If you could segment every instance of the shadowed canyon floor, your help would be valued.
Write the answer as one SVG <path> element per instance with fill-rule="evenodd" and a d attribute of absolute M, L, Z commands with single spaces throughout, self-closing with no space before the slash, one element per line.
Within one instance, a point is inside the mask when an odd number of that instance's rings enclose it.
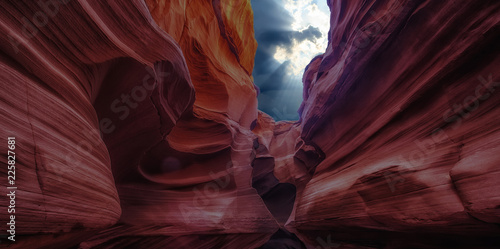
<path fill-rule="evenodd" d="M 1 174 L 0 223 L 10 223 L 8 191 L 8 137 L 16 138 L 16 184 L 15 242 L 2 237 L 0 246 L 10 248 L 385 248 L 500 248 L 500 1 L 369 0 L 363 1 L 326 0 L 331 12 L 327 48 L 324 54 L 312 58 L 303 75 L 303 101 L 299 109 L 300 121 L 276 121 L 257 109 L 258 88 L 254 85 L 252 75 L 257 44 L 254 35 L 251 0 L 145 0 L 117 1 L 55 0 L 27 1 L 1 1 L 0 29 L 4 35 L 0 38 L 1 116 Z"/>

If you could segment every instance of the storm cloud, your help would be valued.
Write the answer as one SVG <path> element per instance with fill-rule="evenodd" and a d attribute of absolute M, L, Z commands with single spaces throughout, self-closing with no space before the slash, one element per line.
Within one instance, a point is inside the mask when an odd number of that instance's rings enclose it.
<path fill-rule="evenodd" d="M 306 30 L 300 31 L 284 31 L 280 30 L 270 31 L 266 31 L 259 36 L 257 40 L 265 44 L 272 46 L 280 45 L 290 49 L 293 40 L 298 41 L 296 42 L 301 42 L 305 40 L 309 40 L 315 42 L 317 38 L 321 38 L 322 34 L 319 29 L 315 27 L 309 26 Z"/>

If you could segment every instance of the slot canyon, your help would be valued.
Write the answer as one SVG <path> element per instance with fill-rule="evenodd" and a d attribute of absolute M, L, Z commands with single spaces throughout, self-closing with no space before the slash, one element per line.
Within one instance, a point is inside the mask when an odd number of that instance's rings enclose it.
<path fill-rule="evenodd" d="M 252 77 L 258 45 L 254 32 L 254 14 L 250 0 L 137 0 L 123 1 L 71 0 L 1 1 L 0 31 L 1 120 L 0 199 L 0 248 L 228 248 L 290 248 L 319 249 L 342 248 L 500 248 L 500 2 L 496 0 L 471 1 L 463 0 L 325 0 L 330 11 L 326 51 L 310 60 L 301 76 L 303 88 L 298 120 L 276 120 L 258 108 L 259 88 Z M 7 137 L 15 137 L 15 241 L 8 240 L 12 201 L 8 149 Z"/>

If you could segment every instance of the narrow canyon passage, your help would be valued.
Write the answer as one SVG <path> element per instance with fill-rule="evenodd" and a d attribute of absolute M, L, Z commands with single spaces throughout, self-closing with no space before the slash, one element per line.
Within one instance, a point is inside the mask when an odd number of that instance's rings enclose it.
<path fill-rule="evenodd" d="M 15 222 L 15 229 L 5 226 L 0 243 L 8 248 L 199 248 L 500 248 L 500 153 L 500 90 L 500 45 L 500 1 L 377 0 L 357 1 L 329 0 L 171 0 L 96 1 L 76 0 L 1 1 L 0 78 L 2 83 L 0 133 L 3 139 L 15 137 L 16 211 L 14 219 L 7 212 L 13 198 L 5 198 L 13 184 L 1 180 L 4 198 L 0 198 L 0 223 Z M 1 179 L 8 179 L 14 164 L 8 157 L 13 145 L 2 151 Z"/>

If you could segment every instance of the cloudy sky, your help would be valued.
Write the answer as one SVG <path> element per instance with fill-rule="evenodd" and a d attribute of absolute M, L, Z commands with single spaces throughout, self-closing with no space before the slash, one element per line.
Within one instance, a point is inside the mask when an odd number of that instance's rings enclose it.
<path fill-rule="evenodd" d="M 269 114 L 276 120 L 298 120 L 297 110 L 302 102 L 302 77 L 304 69 L 315 56 L 324 52 L 328 41 L 327 36 L 329 29 L 329 20 L 330 12 L 325 0 L 251 0 L 252 7 L 254 12 L 254 22 L 255 36 L 259 45 L 257 50 L 253 75 L 255 84 L 260 88 L 261 92 L 259 96 L 259 109 Z"/>

